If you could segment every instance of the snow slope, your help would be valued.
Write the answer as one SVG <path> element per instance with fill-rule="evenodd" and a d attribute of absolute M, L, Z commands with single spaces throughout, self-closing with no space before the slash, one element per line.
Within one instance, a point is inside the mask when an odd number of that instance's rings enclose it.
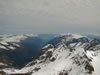
<path fill-rule="evenodd" d="M 7 35 L 3 36 L 3 34 L 0 39 L 0 48 L 6 50 L 15 50 L 17 48 L 15 47 L 19 47 L 21 46 L 17 43 L 20 43 L 20 41 L 24 40 L 29 37 L 37 37 L 37 35 L 30 34 L 28 35 Z M 12 43 L 12 45 L 10 44 L 9 46 L 9 43 Z"/>
<path fill-rule="evenodd" d="M 61 36 L 64 37 L 66 36 L 66 38 L 61 38 L 62 40 L 61 40 L 57 43 L 56 47 L 52 44 L 48 44 L 44 47 L 41 49 L 41 53 L 38 59 L 34 60 L 29 63 L 23 68 L 20 70 L 16 70 L 16 69 L 12 71 L 10 70 L 4 70 L 8 73 L 13 74 L 22 74 L 20 73 L 24 74 L 28 73 L 30 75 L 99 75 L 100 73 L 99 71 L 100 67 L 99 65 L 100 61 L 100 41 L 99 41 L 95 39 L 91 40 L 86 40 L 89 38 L 80 36 L 79 38 L 79 34 L 77 38 L 76 36 L 72 38 L 72 34 L 70 38 L 69 35 L 64 35 Z M 59 38 L 55 37 L 57 38 L 54 40 L 52 41 L 55 41 L 59 39 Z M 68 41 L 61 41 L 63 40 L 67 40 Z M 68 43 L 70 44 L 67 44 Z"/>
<path fill-rule="evenodd" d="M 99 67 L 100 61 L 100 45 L 97 45 L 97 48 L 96 46 L 97 50 L 98 51 L 87 51 L 87 55 L 92 59 L 92 62 L 91 62 L 94 68 L 94 73 L 92 74 L 97 75 L 99 75 L 100 73 L 100 65 Z M 96 50 L 96 49 L 95 49 L 95 50 Z"/>

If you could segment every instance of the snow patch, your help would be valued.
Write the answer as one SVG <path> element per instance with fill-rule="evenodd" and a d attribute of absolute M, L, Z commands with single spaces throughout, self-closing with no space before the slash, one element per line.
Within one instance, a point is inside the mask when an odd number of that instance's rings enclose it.
<path fill-rule="evenodd" d="M 0 45 L 0 48 L 7 50 L 9 50 L 4 46 Z"/>

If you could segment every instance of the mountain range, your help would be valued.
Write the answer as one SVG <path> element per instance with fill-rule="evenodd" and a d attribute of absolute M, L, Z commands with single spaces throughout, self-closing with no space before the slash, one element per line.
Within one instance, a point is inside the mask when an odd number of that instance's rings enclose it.
<path fill-rule="evenodd" d="M 2 70 L 1 69 L 2 74 L 4 73 L 5 75 L 9 74 L 10 75 L 99 75 L 100 71 L 99 73 L 100 65 L 99 67 L 100 59 L 100 40 L 96 39 L 97 38 L 91 39 L 86 36 L 84 36 L 77 34 L 61 34 L 63 35 L 56 36 L 54 37 L 50 40 L 45 43 L 40 49 L 38 53 L 37 57 L 26 63 L 28 64 L 24 65 L 21 69 L 10 68 L 6 68 Z M 24 59 L 26 57 L 25 55 Z M 8 49 L 7 51 L 9 51 Z"/>

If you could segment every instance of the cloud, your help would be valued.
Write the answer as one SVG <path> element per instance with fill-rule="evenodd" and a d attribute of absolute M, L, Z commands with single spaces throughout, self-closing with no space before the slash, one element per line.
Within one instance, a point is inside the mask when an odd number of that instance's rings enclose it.
<path fill-rule="evenodd" d="M 4 24 L 4 28 L 7 30 L 6 28 L 10 29 L 11 27 L 15 29 L 11 30 L 13 31 L 17 28 L 21 31 L 25 32 L 25 29 L 28 28 L 29 28 L 31 33 L 31 31 L 34 32 L 68 32 L 95 32 L 100 33 L 99 29 L 100 27 L 100 1 L 98 0 L 64 0 L 30 0 L 0 0 L 0 28 L 2 24 L 3 26 Z M 37 29 L 37 30 L 35 29 L 36 27 Z M 27 33 L 27 30 L 26 31 Z"/>

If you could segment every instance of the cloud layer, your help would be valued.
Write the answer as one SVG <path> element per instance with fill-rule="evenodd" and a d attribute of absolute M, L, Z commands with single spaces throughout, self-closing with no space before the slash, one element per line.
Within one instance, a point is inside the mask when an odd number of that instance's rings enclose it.
<path fill-rule="evenodd" d="M 0 32 L 5 32 L 5 33 L 9 32 L 10 33 L 15 32 L 17 33 L 22 32 L 45 33 L 51 33 L 68 32 L 76 32 L 87 33 L 91 32 L 96 33 L 100 33 L 100 0 L 0 0 Z M 2 29 L 4 30 L 1 30 Z"/>

